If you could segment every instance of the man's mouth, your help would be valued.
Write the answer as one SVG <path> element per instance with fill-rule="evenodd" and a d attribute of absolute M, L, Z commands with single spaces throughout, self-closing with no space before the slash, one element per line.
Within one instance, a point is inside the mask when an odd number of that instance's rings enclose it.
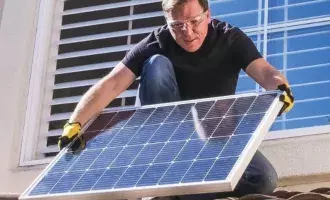
<path fill-rule="evenodd" d="M 197 38 L 193 38 L 195 39 L 184 39 L 182 40 L 186 43 L 190 43 L 194 42 Z"/>

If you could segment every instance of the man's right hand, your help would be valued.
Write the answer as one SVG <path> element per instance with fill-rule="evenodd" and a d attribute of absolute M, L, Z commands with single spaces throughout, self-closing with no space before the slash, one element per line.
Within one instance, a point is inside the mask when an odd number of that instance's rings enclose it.
<path fill-rule="evenodd" d="M 84 149 L 86 145 L 86 142 L 83 136 L 81 134 L 79 137 L 80 131 L 81 131 L 81 127 L 80 123 L 65 123 L 63 133 L 61 137 L 59 137 L 58 144 L 58 145 L 60 149 L 61 150 L 68 145 L 78 136 L 79 136 L 71 147 L 72 151 L 75 151 L 80 149 Z"/>

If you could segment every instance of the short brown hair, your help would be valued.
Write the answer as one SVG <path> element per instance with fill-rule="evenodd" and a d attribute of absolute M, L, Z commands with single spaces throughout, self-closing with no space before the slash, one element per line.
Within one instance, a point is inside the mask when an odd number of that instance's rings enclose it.
<path fill-rule="evenodd" d="M 170 12 L 174 9 L 183 5 L 189 1 L 187 0 L 162 0 L 162 8 L 165 13 L 169 13 Z M 203 11 L 205 11 L 209 9 L 208 0 L 198 0 L 199 3 L 203 9 Z"/>

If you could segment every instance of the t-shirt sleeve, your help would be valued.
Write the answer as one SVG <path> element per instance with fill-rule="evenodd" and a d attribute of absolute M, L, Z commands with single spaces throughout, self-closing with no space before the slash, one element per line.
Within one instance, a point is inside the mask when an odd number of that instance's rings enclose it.
<path fill-rule="evenodd" d="M 237 28 L 233 28 L 236 30 L 234 30 L 236 35 L 234 40 L 231 46 L 232 57 L 233 61 L 238 68 L 243 70 L 246 71 L 246 69 L 250 63 L 257 59 L 262 57 L 262 56 L 256 47 L 251 39 L 242 31 Z"/>
<path fill-rule="evenodd" d="M 149 57 L 156 53 L 155 51 L 156 49 L 155 40 L 152 32 L 148 36 L 135 45 L 132 49 L 127 52 L 125 56 L 121 61 L 124 65 L 130 69 L 135 75 L 137 77 L 141 76 L 140 75 L 142 70 L 143 64 Z"/>

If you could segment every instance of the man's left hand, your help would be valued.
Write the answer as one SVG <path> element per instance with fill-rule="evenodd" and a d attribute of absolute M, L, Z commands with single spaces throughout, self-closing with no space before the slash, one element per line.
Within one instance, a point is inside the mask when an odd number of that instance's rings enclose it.
<path fill-rule="evenodd" d="M 291 90 L 291 89 L 288 84 L 282 84 L 278 86 L 279 91 L 280 90 L 285 92 L 280 96 L 280 99 L 284 104 L 279 113 L 278 116 L 282 115 L 285 111 L 285 113 L 290 111 L 294 105 L 294 99 L 293 94 Z"/>

